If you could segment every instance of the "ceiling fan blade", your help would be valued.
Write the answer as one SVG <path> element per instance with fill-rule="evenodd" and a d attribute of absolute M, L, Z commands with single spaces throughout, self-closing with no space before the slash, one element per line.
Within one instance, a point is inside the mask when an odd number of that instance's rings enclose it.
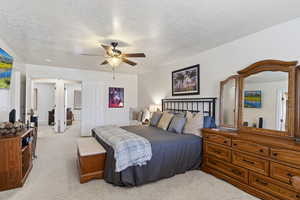
<path fill-rule="evenodd" d="M 112 48 L 109 46 L 101 44 L 102 47 L 104 48 L 108 55 L 112 55 Z"/>
<path fill-rule="evenodd" d="M 132 66 L 134 66 L 138 64 L 125 58 L 122 58 L 122 61 Z"/>
<path fill-rule="evenodd" d="M 96 54 L 89 54 L 83 53 L 79 55 L 86 56 L 102 56 L 104 55 Z"/>
<path fill-rule="evenodd" d="M 100 65 L 104 65 L 108 64 L 108 61 L 106 59 L 105 61 L 100 64 Z"/>
<path fill-rule="evenodd" d="M 122 56 L 127 57 L 145 57 L 147 56 L 143 53 L 130 53 L 128 54 L 122 54 Z"/>

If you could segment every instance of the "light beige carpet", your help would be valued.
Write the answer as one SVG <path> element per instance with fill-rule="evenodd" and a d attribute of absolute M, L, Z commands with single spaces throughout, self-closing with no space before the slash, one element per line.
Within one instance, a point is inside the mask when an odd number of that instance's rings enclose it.
<path fill-rule="evenodd" d="M 79 135 L 79 126 L 75 124 L 63 134 L 54 134 L 51 128 L 45 127 L 40 127 L 38 142 L 38 147 L 37 151 L 38 159 L 34 161 L 34 167 L 26 183 L 23 188 L 2 192 L 0 192 L 0 200 L 120 200 L 213 200 L 256 200 L 257 198 L 251 196 L 229 184 L 209 175 L 197 170 L 166 179 L 139 187 L 129 188 L 116 187 L 109 184 L 102 180 L 97 180 L 84 184 L 80 184 L 78 178 L 78 173 L 76 163 L 76 139 Z"/>

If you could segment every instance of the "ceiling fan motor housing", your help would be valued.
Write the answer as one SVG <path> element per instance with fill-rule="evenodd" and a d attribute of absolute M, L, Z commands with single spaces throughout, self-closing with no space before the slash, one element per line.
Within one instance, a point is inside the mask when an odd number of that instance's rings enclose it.
<path fill-rule="evenodd" d="M 118 46 L 118 42 L 112 42 L 111 44 L 113 47 L 112 51 L 114 54 L 114 56 L 119 56 L 123 53 L 119 50 L 115 48 Z"/>
<path fill-rule="evenodd" d="M 114 48 L 118 46 L 118 42 L 111 42 L 111 44 Z"/>

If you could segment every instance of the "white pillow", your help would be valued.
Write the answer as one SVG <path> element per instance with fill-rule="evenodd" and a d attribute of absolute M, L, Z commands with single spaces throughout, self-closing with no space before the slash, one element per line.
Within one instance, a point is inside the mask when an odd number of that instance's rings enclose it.
<path fill-rule="evenodd" d="M 143 112 L 142 118 L 142 122 L 145 122 L 146 119 L 150 120 L 150 111 L 148 109 L 144 109 Z"/>
<path fill-rule="evenodd" d="M 203 128 L 203 124 L 204 118 L 203 113 L 200 113 L 200 112 L 194 115 L 190 112 L 187 112 L 186 115 L 186 119 L 187 117 L 186 123 L 184 128 L 183 133 L 188 134 L 193 134 L 202 137 L 201 130 Z"/>

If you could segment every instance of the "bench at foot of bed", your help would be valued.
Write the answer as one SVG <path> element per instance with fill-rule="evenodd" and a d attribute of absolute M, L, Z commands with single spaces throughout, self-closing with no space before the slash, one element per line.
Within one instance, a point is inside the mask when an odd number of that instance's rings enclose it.
<path fill-rule="evenodd" d="M 77 145 L 78 163 L 80 179 L 80 183 L 85 183 L 93 179 L 102 179 L 103 177 L 105 164 L 106 156 L 106 152 L 104 148 L 92 137 L 88 137 L 90 138 L 82 138 L 78 139 Z"/>

